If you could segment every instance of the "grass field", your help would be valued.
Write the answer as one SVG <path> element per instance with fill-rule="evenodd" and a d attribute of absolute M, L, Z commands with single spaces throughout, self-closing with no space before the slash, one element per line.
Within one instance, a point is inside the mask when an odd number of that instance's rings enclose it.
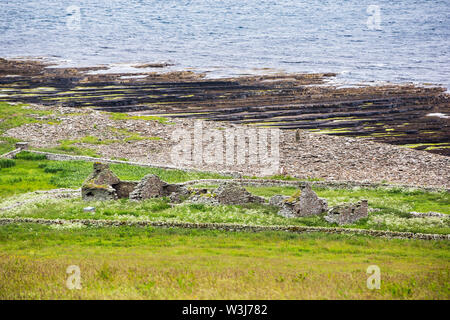
<path fill-rule="evenodd" d="M 394 240 L 356 236 L 317 234 L 292 234 L 280 232 L 254 233 L 239 233 L 215 231 L 121 227 L 117 228 L 76 228 L 68 229 L 30 224 L 0 226 L 0 299 L 7 299 L 258 299 L 450 299 L 450 252 L 449 243 L 444 241 Z M 69 265 L 79 265 L 82 290 L 69 290 L 66 286 L 67 275 L 66 270 Z M 368 265 L 377 265 L 381 272 L 381 288 L 377 290 L 367 290 L 366 281 L 369 276 L 366 272 Z"/>

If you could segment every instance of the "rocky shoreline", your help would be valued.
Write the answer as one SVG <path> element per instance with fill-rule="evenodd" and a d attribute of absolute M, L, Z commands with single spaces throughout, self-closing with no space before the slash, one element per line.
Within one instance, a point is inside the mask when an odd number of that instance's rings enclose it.
<path fill-rule="evenodd" d="M 268 127 L 288 130 L 299 129 L 330 135 L 362 138 L 395 145 L 403 145 L 433 153 L 450 155 L 450 99 L 444 88 L 433 86 L 423 86 L 386 84 L 378 86 L 358 85 L 347 87 L 339 87 L 329 84 L 335 74 L 331 73 L 305 74 L 279 74 L 220 79 L 204 79 L 204 75 L 191 72 L 164 72 L 164 65 L 156 72 L 136 68 L 136 73 L 127 74 L 117 73 L 108 73 L 105 66 L 86 68 L 60 68 L 37 61 L 0 59 L 0 101 L 36 104 L 50 106 L 74 107 L 80 110 L 87 108 L 111 112 L 136 112 L 140 115 L 163 116 L 173 118 L 200 119 L 259 127 Z"/>
<path fill-rule="evenodd" d="M 57 68 L 38 61 L 19 61 L 0 59 L 0 102 L 17 103 L 28 103 L 30 122 L 4 131 L 3 136 L 26 142 L 35 150 L 83 148 L 99 157 L 151 164 L 157 166 L 220 172 L 232 172 L 247 176 L 289 176 L 316 181 L 341 181 L 398 184 L 446 189 L 450 187 L 450 157 L 445 156 L 449 149 L 450 121 L 447 117 L 428 116 L 448 113 L 450 107 L 449 98 L 442 88 L 395 85 L 336 88 L 326 83 L 334 74 L 271 75 L 235 78 L 218 81 L 204 80 L 201 74 L 173 72 L 145 72 L 131 75 L 103 73 L 95 74 L 100 68 Z M 189 144 L 184 158 L 174 151 L 186 137 Z M 425 151 L 396 146 L 415 142 L 414 147 Z M 228 154 L 229 134 L 232 134 L 232 155 Z M 261 151 L 275 156 L 265 158 Z M 332 130 L 321 134 L 322 127 Z M 266 143 L 266 150 L 261 149 L 261 143 Z M 34 110 L 46 112 L 38 114 L 33 115 Z M 212 154 L 217 158 L 209 161 Z"/>

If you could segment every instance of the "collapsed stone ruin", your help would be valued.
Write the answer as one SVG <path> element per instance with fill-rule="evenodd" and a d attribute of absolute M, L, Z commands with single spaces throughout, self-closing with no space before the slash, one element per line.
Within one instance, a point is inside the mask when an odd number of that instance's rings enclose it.
<path fill-rule="evenodd" d="M 181 198 L 189 195 L 188 189 L 183 186 L 175 184 L 170 184 L 163 181 L 156 175 L 150 174 L 145 176 L 142 180 L 138 182 L 136 186 L 129 196 L 131 200 L 139 201 L 152 198 L 159 197 L 170 197 L 172 202 L 179 202 L 183 199 Z"/>
<path fill-rule="evenodd" d="M 152 174 L 146 175 L 141 181 L 122 181 L 109 169 L 109 165 L 97 162 L 93 165 L 94 170 L 84 182 L 81 191 L 83 201 L 104 201 L 125 198 L 135 201 L 161 197 L 168 197 L 172 203 L 179 203 L 186 201 L 193 203 L 202 203 L 212 205 L 241 205 L 251 203 L 266 204 L 265 198 L 253 195 L 237 182 L 227 181 L 220 184 L 216 189 L 210 190 L 202 188 L 188 188 L 181 184 L 170 184 L 160 179 L 157 175 Z M 326 200 L 318 197 L 308 183 L 300 190 L 291 197 L 280 195 L 276 195 L 270 198 L 269 205 L 279 207 L 278 214 L 288 218 L 317 216 L 328 212 L 324 219 L 331 223 L 336 223 L 340 225 L 353 223 L 368 216 L 368 204 L 366 199 L 354 204 L 347 204 L 334 207 L 328 210 L 328 205 Z"/>
<path fill-rule="evenodd" d="M 94 170 L 88 177 L 83 184 L 81 189 L 82 195 L 82 199 L 86 201 L 93 201 L 114 200 L 120 198 L 127 198 L 137 183 L 132 181 L 122 181 L 109 169 L 109 165 L 96 162 L 93 166 Z"/>
<path fill-rule="evenodd" d="M 240 185 L 232 181 L 221 183 L 215 190 L 209 191 L 205 189 L 197 190 L 199 189 L 193 190 L 193 196 L 189 198 L 189 202 L 200 203 L 215 205 L 241 205 L 249 203 L 266 203 L 264 198 L 253 195 Z"/>
<path fill-rule="evenodd" d="M 300 192 L 290 197 L 277 195 L 272 197 L 269 201 L 269 204 L 274 205 L 280 207 L 278 214 L 288 218 L 301 217 L 306 217 L 310 216 L 319 215 L 323 213 L 327 210 L 328 206 L 326 200 L 318 197 L 316 193 L 312 190 L 310 185 L 306 184 Z"/>
<path fill-rule="evenodd" d="M 249 192 L 243 187 L 238 184 L 231 182 L 221 184 L 217 189 L 212 192 L 214 196 L 220 204 L 229 205 L 240 205 L 248 203 L 264 203 L 265 199 L 261 197 L 255 196 Z"/>
<path fill-rule="evenodd" d="M 96 162 L 94 165 L 94 170 L 84 182 L 81 189 L 82 195 L 82 199 L 86 201 L 97 201 L 114 200 L 122 198 L 127 198 L 138 201 L 158 197 L 170 196 L 187 194 L 187 189 L 182 186 L 174 184 L 169 184 L 161 180 L 158 176 L 151 174 L 147 175 L 140 181 L 122 181 L 110 170 L 108 164 Z"/>
<path fill-rule="evenodd" d="M 354 204 L 352 203 L 337 206 L 333 208 L 328 211 L 328 215 L 324 217 L 327 222 L 332 223 L 336 223 L 340 225 L 351 224 L 361 219 L 368 217 L 368 200 L 362 200 Z"/>

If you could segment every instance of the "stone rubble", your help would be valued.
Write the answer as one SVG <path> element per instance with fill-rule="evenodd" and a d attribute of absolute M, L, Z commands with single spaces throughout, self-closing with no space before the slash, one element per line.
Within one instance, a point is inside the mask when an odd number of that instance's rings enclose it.
<path fill-rule="evenodd" d="M 319 215 L 327 211 L 328 206 L 326 200 L 318 197 L 316 193 L 312 190 L 310 184 L 305 184 L 301 190 L 300 194 L 296 194 L 291 197 L 276 195 L 269 200 L 269 204 L 280 207 L 278 214 L 285 217 L 289 218 L 300 217 L 306 217 L 310 216 Z"/>
<path fill-rule="evenodd" d="M 228 182 L 221 184 L 218 188 L 213 191 L 213 194 L 219 203 L 225 205 L 240 205 L 248 203 L 264 203 L 265 199 L 261 197 L 255 196 L 249 192 L 243 187 L 233 182 Z"/>
<path fill-rule="evenodd" d="M 176 201 L 179 202 L 181 197 L 186 195 L 189 193 L 186 187 L 180 185 L 174 184 L 169 184 L 161 180 L 158 176 L 153 174 L 149 174 L 144 177 L 136 186 L 133 191 L 129 195 L 130 199 L 137 201 L 153 198 L 160 197 L 170 197 Z"/>
<path fill-rule="evenodd" d="M 332 208 L 328 211 L 328 215 L 324 217 L 327 222 L 332 223 L 337 223 L 338 225 L 342 225 L 351 224 L 361 219 L 368 217 L 368 200 L 361 200 L 354 204 L 350 203 L 338 206 Z"/>
<path fill-rule="evenodd" d="M 427 213 L 419 212 L 409 212 L 409 214 L 413 217 L 437 217 L 441 218 L 445 217 L 449 217 L 449 215 L 437 212 L 425 212 Z"/>

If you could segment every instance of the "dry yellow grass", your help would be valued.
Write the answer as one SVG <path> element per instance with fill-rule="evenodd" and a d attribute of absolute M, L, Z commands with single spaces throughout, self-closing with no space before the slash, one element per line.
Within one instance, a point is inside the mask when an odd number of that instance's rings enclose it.
<path fill-rule="evenodd" d="M 44 226 L 24 224 L 0 227 L 0 299 L 7 299 L 449 299 L 449 280 L 450 254 L 448 242 L 379 239 L 357 236 L 315 234 L 259 233 L 236 233 L 215 231 L 150 229 L 138 228 L 87 228 L 67 230 L 57 230 Z M 82 290 L 69 290 L 66 286 L 66 268 L 70 265 L 79 265 L 81 272 Z M 370 290 L 366 288 L 367 266 L 376 264 L 381 268 L 381 290 Z"/>

